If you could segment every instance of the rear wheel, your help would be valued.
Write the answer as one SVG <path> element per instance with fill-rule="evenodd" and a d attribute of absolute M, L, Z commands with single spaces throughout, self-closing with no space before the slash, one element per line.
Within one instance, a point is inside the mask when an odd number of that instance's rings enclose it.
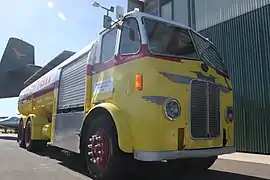
<path fill-rule="evenodd" d="M 114 124 L 110 117 L 105 115 L 101 115 L 94 119 L 93 119 L 88 128 L 84 140 L 83 152 L 87 168 L 91 178 L 96 179 L 102 180 L 116 178 L 118 179 L 124 176 L 127 171 L 130 164 L 132 160 L 132 156 L 121 151 L 118 145 L 116 129 Z"/>
<path fill-rule="evenodd" d="M 46 146 L 46 141 L 40 140 L 32 140 L 31 136 L 32 124 L 30 120 L 26 123 L 26 125 L 24 133 L 24 138 L 25 146 L 28 151 L 36 152 L 38 151 L 42 151 Z"/>
<path fill-rule="evenodd" d="M 20 147 L 24 148 L 25 147 L 24 132 L 24 127 L 22 119 L 19 123 L 18 129 L 17 140 L 18 143 Z"/>

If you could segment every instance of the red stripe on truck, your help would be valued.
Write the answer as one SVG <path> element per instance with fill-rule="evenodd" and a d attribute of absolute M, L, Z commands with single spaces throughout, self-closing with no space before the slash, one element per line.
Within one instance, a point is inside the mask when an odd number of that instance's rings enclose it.
<path fill-rule="evenodd" d="M 181 63 L 181 59 L 178 57 L 172 57 L 156 55 L 151 55 L 148 50 L 148 45 L 144 44 L 143 44 L 140 49 L 140 50 L 137 54 L 129 55 L 122 55 L 116 56 L 110 60 L 104 63 L 100 63 L 93 65 L 88 64 L 87 67 L 87 73 L 85 73 L 89 76 L 91 76 L 94 74 L 100 73 L 111 68 L 127 63 L 132 61 L 137 60 L 143 57 L 149 57 L 158 58 L 158 60 L 171 61 Z M 58 88 L 58 81 L 48 86 L 47 86 L 28 96 L 19 100 L 19 103 L 24 102 L 22 101 L 28 100 L 32 97 L 35 98 L 43 95 L 54 90 L 54 89 Z"/>

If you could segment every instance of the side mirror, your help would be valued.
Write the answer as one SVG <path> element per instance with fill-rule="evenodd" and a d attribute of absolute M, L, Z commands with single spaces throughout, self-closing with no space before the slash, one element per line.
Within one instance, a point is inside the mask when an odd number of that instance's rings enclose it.
<path fill-rule="evenodd" d="M 133 29 L 129 29 L 129 36 L 130 40 L 135 41 L 135 31 Z"/>
<path fill-rule="evenodd" d="M 111 29 L 112 23 L 112 18 L 110 16 L 104 15 L 103 22 L 103 27 L 107 29 Z"/>

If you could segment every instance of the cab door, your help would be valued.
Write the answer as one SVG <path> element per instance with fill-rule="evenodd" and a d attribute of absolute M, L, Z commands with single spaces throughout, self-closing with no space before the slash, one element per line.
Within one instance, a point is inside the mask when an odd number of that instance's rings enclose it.
<path fill-rule="evenodd" d="M 92 83 L 92 79 L 95 72 L 94 71 L 94 65 L 97 64 L 99 58 L 98 57 L 98 53 L 99 43 L 97 40 L 93 45 L 91 50 L 88 56 L 87 68 L 87 72 L 85 84 L 86 90 L 85 99 L 85 103 L 84 110 L 86 114 L 91 108 L 92 106 L 91 99 L 92 101 L 92 88 L 93 90 Z"/>
<path fill-rule="evenodd" d="M 115 58 L 118 41 L 117 40 L 119 36 L 119 31 L 117 28 L 113 28 L 109 30 L 107 30 L 102 34 L 100 39 L 99 42 L 100 42 L 98 47 L 97 52 L 98 61 L 93 65 L 92 86 L 92 104 L 95 105 L 103 102 L 112 100 L 113 96 L 114 84 L 114 68 L 113 68 L 117 63 L 116 59 Z"/>

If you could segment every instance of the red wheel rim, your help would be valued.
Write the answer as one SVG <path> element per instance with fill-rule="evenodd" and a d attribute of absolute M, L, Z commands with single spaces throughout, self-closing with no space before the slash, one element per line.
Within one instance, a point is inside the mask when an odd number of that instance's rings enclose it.
<path fill-rule="evenodd" d="M 89 139 L 88 150 L 89 150 L 88 153 L 90 160 L 91 163 L 95 164 L 98 168 L 103 169 L 104 169 L 108 166 L 109 160 L 109 141 L 107 136 L 104 130 L 102 129 L 97 129 Z"/>

